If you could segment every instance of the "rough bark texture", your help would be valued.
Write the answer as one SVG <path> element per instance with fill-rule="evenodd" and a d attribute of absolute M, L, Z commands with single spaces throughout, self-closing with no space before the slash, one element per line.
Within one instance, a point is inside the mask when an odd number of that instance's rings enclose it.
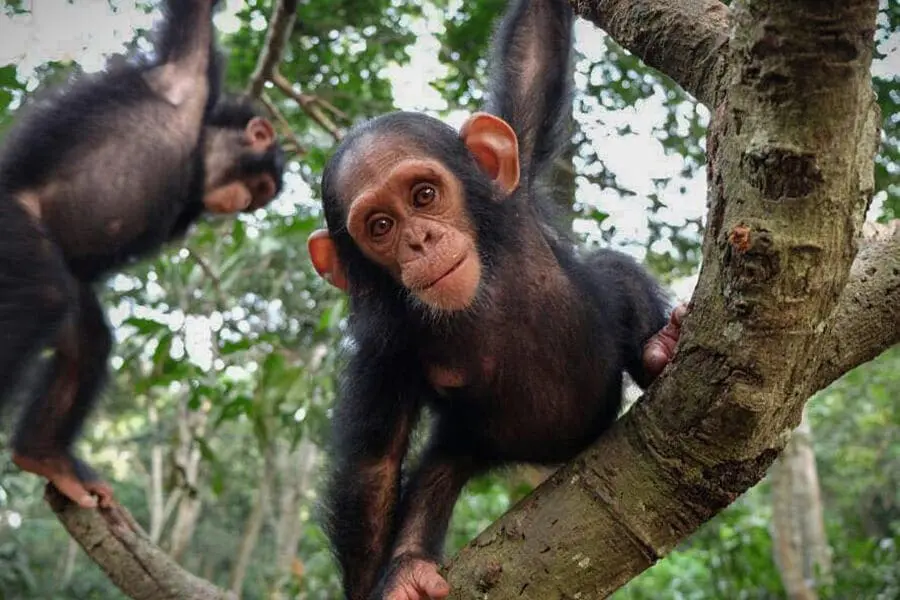
<path fill-rule="evenodd" d="M 721 87 L 727 68 L 727 23 L 728 9 L 718 0 L 570 0 L 577 14 L 601 27 L 621 45 L 641 58 L 648 65 L 664 72 L 676 81 L 689 93 L 708 106 L 717 106 L 722 91 Z"/>
<path fill-rule="evenodd" d="M 865 348 L 835 350 L 835 368 L 819 367 L 824 343 L 835 344 L 835 333 L 854 327 L 853 312 L 865 311 L 876 319 L 896 319 L 896 311 L 859 307 L 861 296 L 875 299 L 873 274 L 848 280 L 865 211 L 873 191 L 873 161 L 878 138 L 877 111 L 869 77 L 877 1 L 745 0 L 732 8 L 727 44 L 724 6 L 709 2 L 579 0 L 576 7 L 631 50 L 706 101 L 716 100 L 708 140 L 708 212 L 701 274 L 675 360 L 644 398 L 606 435 L 463 549 L 446 570 L 455 598 L 603 598 L 655 562 L 761 478 L 799 421 L 804 402 L 816 389 L 859 362 L 842 359 L 849 354 L 866 361 L 897 341 L 895 324 L 884 324 L 895 335 L 870 333 L 858 340 Z M 896 294 L 894 272 L 877 271 L 882 294 Z M 715 68 L 727 47 L 727 73 Z M 890 259 L 874 257 L 870 260 L 890 264 Z M 833 311 L 849 306 L 845 316 Z"/>
<path fill-rule="evenodd" d="M 822 361 L 813 379 L 816 390 L 823 388 L 847 371 L 876 357 L 884 350 L 900 340 L 900 219 L 887 225 L 865 223 L 864 236 L 847 284 L 831 317 L 826 324 L 826 330 L 820 349 Z"/>
<path fill-rule="evenodd" d="M 112 582 L 124 593 L 135 600 L 235 600 L 234 596 L 185 571 L 174 560 L 153 544 L 127 511 L 118 507 L 113 509 L 81 509 L 63 497 L 51 486 L 46 487 L 46 500 L 70 534 L 109 577 Z"/>
<path fill-rule="evenodd" d="M 776 462 L 771 471 L 773 517 L 771 523 L 774 558 L 789 598 L 793 600 L 814 600 L 818 599 L 817 586 L 830 580 L 831 566 L 831 557 L 824 526 L 823 508 L 810 427 L 805 412 L 800 425 L 794 432 L 785 450 Z"/>

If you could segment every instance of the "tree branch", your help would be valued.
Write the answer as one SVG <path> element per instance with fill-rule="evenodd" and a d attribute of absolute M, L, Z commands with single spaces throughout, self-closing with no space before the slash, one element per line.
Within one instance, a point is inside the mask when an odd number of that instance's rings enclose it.
<path fill-rule="evenodd" d="M 290 141 L 290 145 L 285 147 L 285 151 L 291 152 L 301 157 L 306 155 L 308 151 L 302 144 L 293 131 L 292 127 L 283 114 L 266 93 L 261 93 L 260 100 L 280 126 L 282 132 Z"/>
<path fill-rule="evenodd" d="M 850 278 L 826 327 L 827 332 L 822 343 L 823 361 L 814 378 L 815 389 L 821 389 L 849 370 L 876 357 L 883 351 L 900 342 L 900 220 L 896 220 L 888 225 L 866 224 L 864 241 L 851 270 Z"/>
<path fill-rule="evenodd" d="M 604 598 L 650 566 L 761 479 L 800 420 L 803 406 L 816 387 L 822 341 L 851 335 L 825 325 L 846 304 L 861 312 L 872 308 L 852 303 L 862 290 L 851 272 L 859 227 L 873 191 L 872 167 L 878 135 L 870 70 L 878 0 L 846 0 L 840 3 L 816 3 L 803 0 L 744 0 L 733 5 L 729 40 L 707 20 L 712 15 L 724 26 L 725 9 L 707 1 L 579 0 L 581 11 L 595 10 L 593 17 L 649 62 L 666 70 L 703 101 L 715 106 L 707 139 L 708 214 L 704 233 L 702 266 L 691 312 L 685 321 L 675 358 L 641 401 L 594 444 L 487 529 L 453 559 L 446 570 L 454 599 Z M 861 265 L 863 277 L 890 276 L 894 284 L 882 283 L 882 294 L 897 282 L 898 272 L 884 262 L 875 273 Z M 717 90 L 726 47 L 729 72 L 739 74 L 726 89 Z M 893 319 L 887 328 L 896 327 L 897 311 L 878 313 L 886 303 L 865 317 Z M 898 256 L 894 245 L 875 254 L 882 256 Z M 834 379 L 849 364 L 826 371 Z M 692 42 L 680 44 L 676 35 L 686 35 Z M 859 264 L 871 267 L 863 252 Z M 692 79 L 687 66 L 700 73 Z"/>
<path fill-rule="evenodd" d="M 285 46 L 295 23 L 298 0 L 279 0 L 271 17 L 264 45 L 247 88 L 247 94 L 252 97 L 257 98 L 261 96 L 265 83 L 270 80 L 282 58 Z"/>
<path fill-rule="evenodd" d="M 318 105 L 318 100 L 316 96 L 300 92 L 294 89 L 292 84 L 280 73 L 276 72 L 272 74 L 272 82 L 285 94 L 294 99 L 307 114 L 317 123 L 330 134 L 335 141 L 340 141 L 343 136 L 340 130 Z"/>
<path fill-rule="evenodd" d="M 206 260 L 189 246 L 184 246 L 188 254 L 210 280 L 212 286 L 215 292 L 218 306 L 223 309 L 228 306 L 227 298 L 221 287 L 221 281 L 219 277 L 213 270 Z"/>
<path fill-rule="evenodd" d="M 131 598 L 139 600 L 237 600 L 236 596 L 216 587 L 184 570 L 173 559 L 152 543 L 127 510 L 118 506 L 111 509 L 82 509 L 67 500 L 51 484 L 45 489 L 45 499 L 68 532 L 120 590 Z"/>
<path fill-rule="evenodd" d="M 570 0 L 577 14 L 599 26 L 622 46 L 640 58 L 648 65 L 666 74 L 710 109 L 716 107 L 724 91 L 728 52 L 728 23 L 729 9 L 718 0 Z"/>

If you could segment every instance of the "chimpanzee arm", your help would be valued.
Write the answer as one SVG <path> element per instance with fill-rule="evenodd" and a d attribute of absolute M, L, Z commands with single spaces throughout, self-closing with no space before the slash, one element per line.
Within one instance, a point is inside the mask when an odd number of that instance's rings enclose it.
<path fill-rule="evenodd" d="M 420 595 L 425 594 L 437 584 L 444 585 L 437 577 L 436 565 L 442 558 L 444 541 L 454 506 L 463 487 L 470 478 L 492 466 L 486 459 L 475 459 L 465 442 L 467 438 L 446 416 L 439 416 L 436 426 L 418 466 L 404 489 L 399 511 L 398 530 L 391 554 L 391 560 L 374 597 L 380 598 L 403 587 L 410 597 L 415 589 Z M 414 564 L 422 561 L 435 565 L 432 575 Z M 423 574 L 427 581 L 422 581 Z"/>
<path fill-rule="evenodd" d="M 209 89 L 205 115 L 211 112 L 220 96 L 223 66 L 223 60 L 215 46 L 210 15 L 213 8 L 218 4 L 220 0 L 166 0 L 163 5 L 164 17 L 163 24 L 156 41 L 157 52 L 164 63 L 176 64 L 195 57 L 200 58 L 206 53 L 208 62 L 206 70 Z"/>
<path fill-rule="evenodd" d="M 658 373 L 649 372 L 643 358 L 644 347 L 648 340 L 666 325 L 669 303 L 663 290 L 644 268 L 628 255 L 612 250 L 600 250 L 590 255 L 587 260 L 589 276 L 599 299 L 607 296 L 608 300 L 602 302 L 608 315 L 617 321 L 612 331 L 618 331 L 618 344 L 623 357 L 624 367 L 636 384 L 643 388 L 648 387 Z"/>
<path fill-rule="evenodd" d="M 502 118 L 510 124 L 518 137 L 521 169 L 527 181 L 534 181 L 566 145 L 569 116 L 571 112 L 571 59 L 573 40 L 572 32 L 574 15 L 568 0 L 515 0 L 515 5 L 508 10 L 494 37 L 491 62 L 489 90 L 485 110 Z"/>
<path fill-rule="evenodd" d="M 378 360 L 361 351 L 351 360 L 342 377 L 340 395 L 333 418 L 334 441 L 332 473 L 327 488 L 325 526 L 342 570 L 345 592 L 349 600 L 367 600 L 387 559 L 394 529 L 394 520 L 400 492 L 401 467 L 408 448 L 409 436 L 419 409 L 420 392 L 424 391 L 417 383 L 420 377 L 413 372 L 414 360 L 399 356 L 389 360 Z"/>
<path fill-rule="evenodd" d="M 217 2 L 213 0 L 166 0 L 163 4 L 164 19 L 162 28 L 157 36 L 155 48 L 159 64 L 145 72 L 146 82 L 157 94 L 176 107 L 196 105 L 202 100 L 202 111 L 190 120 L 192 124 L 200 124 L 200 117 L 210 113 L 218 98 L 221 66 L 215 49 L 211 15 L 212 8 Z M 202 86 L 198 88 L 198 82 L 202 82 Z"/>

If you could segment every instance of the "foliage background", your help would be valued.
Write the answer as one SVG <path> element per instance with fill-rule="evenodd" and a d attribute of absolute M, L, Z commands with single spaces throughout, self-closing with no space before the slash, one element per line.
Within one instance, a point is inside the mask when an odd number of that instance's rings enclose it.
<path fill-rule="evenodd" d="M 102 292 L 118 337 L 112 381 L 83 444 L 85 454 L 113 480 L 118 496 L 144 525 L 154 520 L 154 494 L 172 504 L 172 516 L 160 526 L 160 540 L 172 548 L 180 508 L 199 506 L 181 561 L 191 570 L 227 587 L 255 516 L 261 521 L 241 587 L 244 598 L 337 598 L 337 577 L 315 518 L 317 468 L 298 467 L 299 450 L 324 447 L 345 302 L 313 274 L 305 254 L 306 236 L 322 223 L 317 204 L 318 177 L 335 139 L 293 100 L 267 90 L 290 126 L 296 146 L 288 192 L 266 213 L 200 225 L 183 245 L 112 279 Z M 704 205 L 704 136 L 708 112 L 587 23 L 578 25 L 576 123 L 569 163 L 560 166 L 560 186 L 572 191 L 571 221 L 585 244 L 615 245 L 641 258 L 681 297 L 688 297 L 697 271 Z M 280 72 L 301 92 L 319 98 L 339 128 L 395 108 L 422 108 L 458 124 L 482 97 L 487 41 L 505 1 L 308 0 L 302 3 Z M 825 598 L 900 598 L 900 352 L 897 348 L 855 370 L 810 401 L 810 411 L 835 573 Z M 619 598 L 776 598 L 785 596 L 771 553 L 769 488 L 764 481 L 656 566 L 615 595 Z M 18 473 L 0 453 L 0 598 L 120 598 L 102 574 L 72 546 L 41 499 L 41 481 Z M 14 35 L 30 17 L 28 3 L 0 3 L 0 75 L 0 135 L 33 94 L 88 66 L 99 51 L 89 39 L 83 52 L 25 56 Z M 877 37 L 881 56 L 872 72 L 883 114 L 883 145 L 876 164 L 877 191 L 870 219 L 900 218 L 900 0 L 882 0 Z M 471 482 L 455 511 L 447 551 L 457 549 L 529 490 L 536 477 L 528 470 L 512 469 Z M 271 0 L 231 1 L 219 23 L 230 59 L 228 81 L 237 90 L 247 83 L 263 43 Z M 85 21 L 97 9 L 152 15 L 152 4 L 72 0 Z M 287 550 L 293 560 L 284 564 L 283 533 L 293 519 L 300 539 Z M 42 13 L 62 38 L 78 27 Z M 140 47 L 148 18 L 140 18 L 133 46 Z M 301 492 L 292 502 L 281 503 L 291 485 Z"/>

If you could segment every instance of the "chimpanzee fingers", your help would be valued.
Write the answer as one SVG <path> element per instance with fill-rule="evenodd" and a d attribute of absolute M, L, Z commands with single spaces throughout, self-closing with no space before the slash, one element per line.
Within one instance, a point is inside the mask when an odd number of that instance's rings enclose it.
<path fill-rule="evenodd" d="M 385 597 L 386 600 L 441 600 L 449 595 L 450 589 L 448 584 L 438 572 L 437 565 L 431 562 L 419 559 L 408 560 L 393 577 L 393 583 L 388 585 L 388 592 Z"/>
<path fill-rule="evenodd" d="M 52 484 L 64 495 L 83 508 L 96 508 L 98 505 L 98 501 L 88 490 L 83 484 L 72 476 L 61 475 L 47 479 Z"/>
<path fill-rule="evenodd" d="M 49 458 L 33 458 L 23 454 L 14 454 L 12 460 L 22 470 L 45 478 L 62 494 L 76 504 L 84 508 L 95 508 L 99 506 L 106 508 L 113 506 L 114 502 L 114 496 L 112 488 L 104 482 L 99 480 L 93 470 L 82 461 L 68 456 L 60 456 Z"/>
<path fill-rule="evenodd" d="M 109 508 L 113 506 L 114 502 L 114 494 L 112 488 L 106 482 L 102 481 L 94 469 L 81 459 L 73 456 L 71 460 L 74 474 L 82 483 L 88 492 L 99 499 L 99 506 L 103 508 Z"/>
<path fill-rule="evenodd" d="M 114 506 L 114 494 L 112 488 L 106 482 L 88 482 L 84 484 L 85 489 L 92 495 L 97 497 L 100 508 L 110 508 Z"/>
<path fill-rule="evenodd" d="M 670 318 L 670 323 L 676 327 L 680 329 L 684 318 L 686 317 L 689 312 L 689 304 L 682 303 L 677 306 L 672 312 Z"/>
<path fill-rule="evenodd" d="M 676 346 L 679 340 L 681 331 L 681 324 L 684 318 L 688 313 L 688 306 L 682 303 L 672 311 L 669 322 L 658 332 L 652 336 L 645 345 L 642 357 L 645 369 L 653 380 L 657 377 L 674 356 Z"/>

